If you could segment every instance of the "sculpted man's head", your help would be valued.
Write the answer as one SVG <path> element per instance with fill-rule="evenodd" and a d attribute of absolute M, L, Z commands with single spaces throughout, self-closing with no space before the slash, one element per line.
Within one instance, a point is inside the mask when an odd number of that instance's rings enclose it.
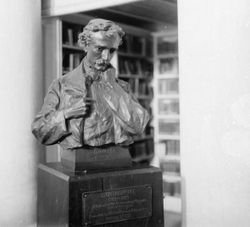
<path fill-rule="evenodd" d="M 87 54 L 86 59 L 90 65 L 98 71 L 102 71 L 106 69 L 110 62 L 115 52 L 122 43 L 122 38 L 125 34 L 121 27 L 111 21 L 102 19 L 92 19 L 86 26 L 83 30 L 83 32 L 79 34 L 79 38 L 78 40 L 79 46 L 83 48 L 83 49 Z"/>

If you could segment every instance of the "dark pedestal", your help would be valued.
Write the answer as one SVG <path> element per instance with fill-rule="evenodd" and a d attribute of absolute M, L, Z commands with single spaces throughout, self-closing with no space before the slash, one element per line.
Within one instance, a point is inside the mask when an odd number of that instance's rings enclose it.
<path fill-rule="evenodd" d="M 79 171 L 100 170 L 114 168 L 132 167 L 132 163 L 128 148 L 117 146 L 106 146 L 102 147 L 94 147 L 82 148 L 70 150 L 62 150 L 61 155 L 61 161 L 63 166 L 73 171 Z"/>
<path fill-rule="evenodd" d="M 67 170 L 58 163 L 44 165 L 40 164 L 38 172 L 38 226 L 59 226 L 80 227 L 87 226 L 110 227 L 164 227 L 163 212 L 162 174 L 159 168 L 135 166 L 126 169 L 100 172 L 76 172 Z"/>

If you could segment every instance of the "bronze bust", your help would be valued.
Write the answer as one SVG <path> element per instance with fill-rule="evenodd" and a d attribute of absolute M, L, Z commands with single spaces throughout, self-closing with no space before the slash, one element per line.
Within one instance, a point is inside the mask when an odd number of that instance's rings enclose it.
<path fill-rule="evenodd" d="M 132 143 L 135 136 L 142 133 L 149 119 L 149 115 L 145 109 L 141 106 L 131 91 L 128 83 L 115 77 L 115 69 L 109 62 L 122 42 L 122 38 L 125 34 L 121 27 L 111 21 L 100 19 L 94 19 L 90 21 L 79 35 L 78 43 L 86 53 L 86 55 L 79 66 L 72 71 L 61 77 L 53 81 L 45 98 L 42 109 L 35 119 L 32 125 L 32 131 L 36 138 L 44 145 L 50 145 L 58 143 L 65 150 L 77 149 L 83 147 L 96 147 L 120 145 L 128 145 Z"/>

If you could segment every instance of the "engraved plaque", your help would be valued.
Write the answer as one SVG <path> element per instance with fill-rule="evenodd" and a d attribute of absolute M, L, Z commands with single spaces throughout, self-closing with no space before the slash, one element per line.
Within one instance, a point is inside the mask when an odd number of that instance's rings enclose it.
<path fill-rule="evenodd" d="M 150 217 L 152 214 L 152 188 L 148 185 L 144 185 L 142 186 L 138 186 L 119 189 L 101 192 L 97 192 L 83 193 L 83 226 L 96 225 L 111 223 L 134 219 L 141 218 Z"/>

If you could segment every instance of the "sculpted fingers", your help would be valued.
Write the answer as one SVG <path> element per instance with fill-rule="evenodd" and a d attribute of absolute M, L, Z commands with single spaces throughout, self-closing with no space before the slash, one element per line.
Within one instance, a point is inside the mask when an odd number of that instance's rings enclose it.
<path fill-rule="evenodd" d="M 72 106 L 64 111 L 64 115 L 66 119 L 71 118 L 77 118 L 82 117 L 87 114 L 87 113 L 90 108 L 91 104 L 93 104 L 94 100 L 90 98 L 85 98 L 80 100 Z"/>

